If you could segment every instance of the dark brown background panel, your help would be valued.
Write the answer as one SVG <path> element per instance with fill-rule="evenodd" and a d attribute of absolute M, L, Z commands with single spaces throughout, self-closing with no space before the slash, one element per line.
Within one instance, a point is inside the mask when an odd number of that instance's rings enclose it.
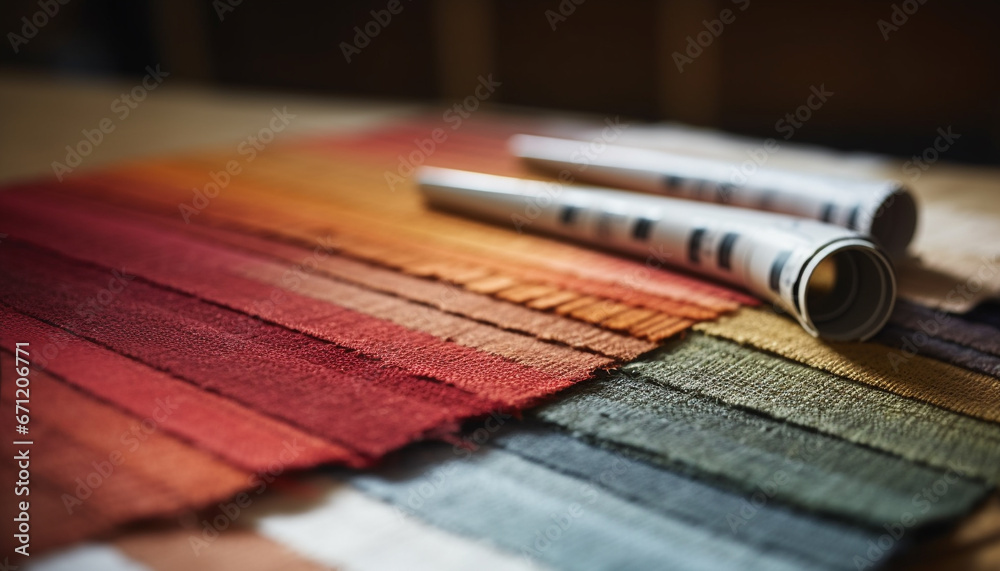
<path fill-rule="evenodd" d="M 903 155 L 918 153 L 932 143 L 937 129 L 950 127 L 962 137 L 948 153 L 948 159 L 1000 164 L 1000 3 L 993 1 L 846 0 L 839 2 L 805 2 L 793 0 L 586 0 L 579 4 L 571 0 L 399 0 L 402 10 L 347 64 L 340 43 L 355 43 L 355 25 L 363 29 L 390 1 L 243 0 L 219 19 L 216 6 L 233 0 L 90 0 L 70 2 L 16 55 L 8 43 L 0 48 L 0 66 L 56 73 L 141 75 L 147 63 L 161 63 L 177 78 L 226 86 L 299 90 L 367 98 L 386 98 L 446 104 L 472 92 L 479 75 L 492 75 L 503 84 L 489 102 L 630 116 L 640 119 L 683 121 L 760 137 L 775 136 L 775 122 L 807 101 L 812 85 L 835 93 L 795 134 L 794 140 Z M 684 52 L 689 37 L 696 37 L 727 9 L 736 17 L 679 73 L 673 54 Z M 38 8 L 37 0 L 6 0 L 0 4 L 0 31 L 16 31 Z M 913 12 L 885 40 L 877 21 L 900 22 L 903 8 Z"/>
<path fill-rule="evenodd" d="M 656 37 L 655 0 L 640 0 L 625 2 L 587 2 L 577 7 L 571 0 L 543 2 L 528 0 L 508 0 L 495 3 L 495 31 L 498 75 L 505 81 L 501 95 L 507 103 L 650 117 L 657 116 Z M 564 6 L 574 6 L 572 11 Z"/>
<path fill-rule="evenodd" d="M 212 54 L 217 81 L 232 83 L 292 89 L 313 90 L 399 98 L 432 98 L 438 95 L 438 80 L 434 64 L 434 38 L 431 26 L 431 5 L 426 2 L 399 0 L 397 15 L 387 11 L 387 1 L 343 2 L 318 2 L 310 0 L 287 0 L 279 2 L 253 2 L 246 0 L 221 21 L 209 13 Z M 350 63 L 345 56 L 343 42 L 358 50 L 348 48 Z"/>
<path fill-rule="evenodd" d="M 803 134 L 847 141 L 852 138 L 861 140 L 933 138 L 935 129 L 951 125 L 988 145 L 1000 126 L 1000 42 L 997 32 L 1000 19 L 1000 3 L 926 3 L 885 40 L 877 23 L 880 19 L 891 23 L 892 5 L 879 2 L 834 3 L 782 2 L 755 5 L 747 12 L 747 26 L 733 25 L 724 37 L 720 127 L 756 134 L 805 101 L 811 85 L 824 85 L 836 94 L 803 127 Z"/>

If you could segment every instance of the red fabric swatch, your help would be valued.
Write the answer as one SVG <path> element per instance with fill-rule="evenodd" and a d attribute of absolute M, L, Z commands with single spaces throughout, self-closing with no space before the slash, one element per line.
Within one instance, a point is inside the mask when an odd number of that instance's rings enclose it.
<path fill-rule="evenodd" d="M 67 325 L 77 335 L 202 387 L 219 393 L 351 449 L 363 457 L 377 457 L 412 440 L 453 425 L 460 419 L 487 413 L 499 404 L 330 344 L 191 297 L 135 280 L 117 294 L 112 311 L 102 311 L 83 321 L 76 310 L 99 296 L 111 277 L 111 272 L 79 264 L 12 241 L 0 250 L 0 263 L 10 269 L 0 280 L 0 301 L 20 312 L 46 322 Z M 406 333 L 375 323 L 372 334 Z M 83 364 L 100 370 L 104 367 L 103 358 L 96 357 Z M 483 383 L 489 371 L 485 366 L 478 374 Z"/>
<path fill-rule="evenodd" d="M 251 471 L 265 470 L 285 452 L 285 464 L 290 468 L 307 467 L 329 462 L 357 463 L 356 455 L 345 449 L 207 391 L 103 347 L 0 305 L 0 329 L 16 333 L 19 342 L 27 342 L 41 355 L 50 344 L 49 352 L 58 352 L 53 358 L 45 360 L 48 374 L 108 402 L 139 418 L 154 418 L 163 430 L 213 453 L 235 466 Z M 13 353 L 15 341 L 4 336 L 3 348 Z"/>
<path fill-rule="evenodd" d="M 11 231 L 12 239 L 23 238 L 105 267 L 109 271 L 120 268 L 149 280 L 225 306 L 243 313 L 233 313 L 234 319 L 242 320 L 237 327 L 252 327 L 250 315 L 353 349 L 404 369 L 410 373 L 447 382 L 491 401 L 494 406 L 525 406 L 541 396 L 568 386 L 592 369 L 593 365 L 567 362 L 565 375 L 555 376 L 377 319 L 236 275 L 238 268 L 248 269 L 262 262 L 245 254 L 196 241 L 188 237 L 137 227 L 129 222 L 87 212 L 75 213 L 53 202 L 34 205 L 31 199 L 15 196 L 0 198 L 12 216 L 0 218 Z M 271 303 L 276 292 L 281 295 L 280 302 Z M 77 303 L 86 303 L 88 298 L 82 296 Z M 68 276 L 75 272 L 67 267 Z"/>

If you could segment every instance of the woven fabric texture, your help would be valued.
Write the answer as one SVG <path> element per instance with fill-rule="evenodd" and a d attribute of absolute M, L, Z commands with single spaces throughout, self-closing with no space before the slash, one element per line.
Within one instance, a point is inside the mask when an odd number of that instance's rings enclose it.
<path fill-rule="evenodd" d="M 622 372 L 643 380 L 718 400 L 732 406 L 756 411 L 773 418 L 856 442 L 912 460 L 946 470 L 953 469 L 967 476 L 1000 485 L 1000 424 L 979 420 L 850 380 L 776 356 L 743 348 L 732 342 L 695 333 L 685 340 L 624 366 Z"/>
<path fill-rule="evenodd" d="M 537 414 L 542 419 L 609 446 L 633 450 L 649 460 L 749 493 L 766 490 L 778 501 L 856 521 L 875 527 L 909 516 L 918 526 L 937 521 L 953 521 L 970 510 L 991 488 L 983 482 L 959 476 L 957 472 L 926 467 L 883 452 L 747 411 L 731 408 L 713 398 L 704 397 L 619 372 L 572 389 L 561 401 L 541 408 Z"/>
<path fill-rule="evenodd" d="M 790 320 L 766 310 L 747 309 L 713 323 L 699 326 L 699 331 L 748 345 L 863 383 L 903 396 L 916 399 L 982 419 L 995 422 L 1000 421 L 1000 380 L 990 376 L 966 370 L 923 355 L 918 351 L 906 352 L 877 343 L 834 343 L 822 341 L 812 337 Z"/>
<path fill-rule="evenodd" d="M 176 513 L 191 505 L 204 504 L 227 497 L 248 485 L 248 474 L 159 430 L 154 417 L 139 418 L 120 411 L 56 380 L 44 372 L 36 371 L 32 375 L 30 398 L 47 405 L 34 407 L 31 412 L 31 439 L 36 442 L 30 453 L 30 515 L 34 523 L 31 544 L 34 553 L 64 542 L 107 531 L 127 521 Z M 3 502 L 3 546 L 9 554 L 13 551 L 17 502 Z M 0 470 L 12 482 L 17 481 L 18 467 L 5 461 Z M 12 370 L 14 361 L 13 353 L 0 350 L 0 365 Z M 14 418 L 14 400 L 3 400 L 2 413 Z M 7 442 L 3 446 L 4 453 L 11 459 L 22 448 Z"/>
<path fill-rule="evenodd" d="M 0 347 L 12 352 L 17 342 L 30 342 L 32 365 L 53 394 L 68 394 L 116 412 L 121 424 L 157 413 L 164 402 L 173 410 L 156 424 L 158 438 L 179 447 L 191 462 L 238 475 L 196 494 L 160 501 L 139 501 L 144 492 L 160 498 L 161 488 L 188 484 L 180 472 L 149 463 L 157 478 L 114 478 L 86 505 L 98 515 L 65 518 L 60 496 L 74 491 L 76 477 L 88 475 L 86 458 L 106 453 L 74 448 L 79 439 L 114 439 L 118 425 L 80 424 L 77 435 L 57 427 L 69 398 L 41 400 L 35 428 L 73 462 L 64 467 L 39 463 L 39 524 L 52 530 L 41 545 L 61 544 L 132 520 L 194 509 L 250 484 L 250 475 L 333 463 L 363 468 L 416 439 L 451 439 L 464 421 L 497 412 L 512 413 L 644 353 L 703 319 L 713 319 L 754 300 L 742 293 L 660 268 L 658 262 L 627 260 L 558 241 L 465 220 L 425 209 L 412 185 L 390 187 L 382 174 L 422 127 L 416 124 L 358 134 L 273 145 L 233 172 L 225 170 L 234 157 L 215 152 L 146 160 L 98 171 L 76 173 L 62 184 L 27 181 L 0 192 L 0 226 L 5 234 L 0 252 Z M 451 147 L 434 156 L 438 164 L 508 173 L 517 168 L 503 146 L 515 126 L 487 121 L 464 130 Z"/>
<path fill-rule="evenodd" d="M 536 559 L 560 569 L 653 569 L 667 561 L 676 569 L 786 569 L 791 568 L 852 569 L 851 553 L 863 553 L 875 532 L 790 511 L 769 501 L 753 506 L 747 496 L 720 490 L 623 455 L 595 447 L 545 426 L 516 426 L 498 433 L 476 453 L 442 447 L 413 450 L 384 470 L 351 478 L 351 483 L 415 516 L 455 532 L 491 540 L 507 550 Z"/>

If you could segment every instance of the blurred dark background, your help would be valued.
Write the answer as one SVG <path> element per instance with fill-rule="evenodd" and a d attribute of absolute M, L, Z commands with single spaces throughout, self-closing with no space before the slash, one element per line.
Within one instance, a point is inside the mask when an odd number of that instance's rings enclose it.
<path fill-rule="evenodd" d="M 159 63 L 176 78 L 231 88 L 261 88 L 402 101 L 453 102 L 472 94 L 481 74 L 503 83 L 490 102 L 685 122 L 760 137 L 777 136 L 774 123 L 806 102 L 813 85 L 834 93 L 793 136 L 795 141 L 910 156 L 933 144 L 937 129 L 951 127 L 961 138 L 948 152 L 948 160 L 1000 165 L 1000 3 L 933 0 L 810 2 L 790 0 L 603 0 L 383 0 L 344 2 L 313 0 L 63 0 L 3 0 L 0 17 L 7 44 L 0 50 L 0 66 L 10 69 L 91 76 L 142 76 L 146 65 Z M 387 25 L 372 25 L 374 11 L 384 12 L 395 1 L 399 7 Z M 716 38 L 703 22 L 721 19 L 725 10 L 732 12 Z M 27 38 L 24 19 L 45 22 L 35 37 Z M 378 32 L 365 46 L 354 27 Z M 703 48 L 684 52 L 702 31 Z M 677 56 L 694 57 L 678 72 Z M 359 47 L 346 61 L 345 45 Z M 56 5 L 56 15 L 36 16 Z"/>

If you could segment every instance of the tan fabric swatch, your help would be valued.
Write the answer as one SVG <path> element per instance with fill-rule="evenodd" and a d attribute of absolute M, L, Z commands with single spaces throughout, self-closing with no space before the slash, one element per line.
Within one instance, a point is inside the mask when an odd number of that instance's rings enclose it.
<path fill-rule="evenodd" d="M 728 317 L 724 317 L 717 321 L 697 324 L 695 329 L 767 351 L 840 376 L 982 419 L 1000 423 L 1000 381 L 988 376 L 967 371 L 942 362 L 894 349 L 875 343 L 842 343 L 828 342 L 812 337 L 790 318 L 778 315 L 769 310 L 745 308 Z"/>
<path fill-rule="evenodd" d="M 901 296 L 925 305 L 959 313 L 967 311 L 983 300 L 1000 297 L 1000 224 L 1000 201 L 997 197 L 998 170 L 994 168 L 981 168 L 937 163 L 915 178 L 898 164 L 887 170 L 887 176 L 907 182 L 916 196 L 920 209 L 920 221 L 911 249 L 916 259 L 905 261 L 897 268 Z"/>

